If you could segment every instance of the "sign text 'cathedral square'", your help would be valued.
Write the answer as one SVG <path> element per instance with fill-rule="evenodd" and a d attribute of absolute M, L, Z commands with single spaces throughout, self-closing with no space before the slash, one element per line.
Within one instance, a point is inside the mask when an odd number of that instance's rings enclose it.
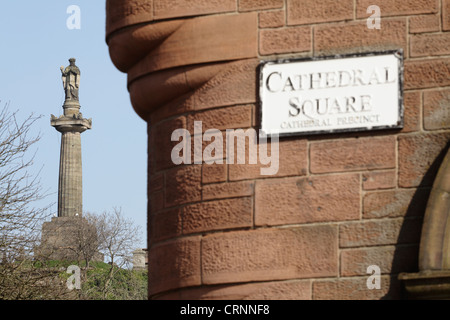
<path fill-rule="evenodd" d="M 398 51 L 359 56 L 351 56 L 291 61 L 264 62 L 261 66 L 260 73 L 261 129 L 267 135 L 311 134 L 333 132 L 371 130 L 376 129 L 401 128 L 403 124 L 402 89 L 402 54 Z"/>

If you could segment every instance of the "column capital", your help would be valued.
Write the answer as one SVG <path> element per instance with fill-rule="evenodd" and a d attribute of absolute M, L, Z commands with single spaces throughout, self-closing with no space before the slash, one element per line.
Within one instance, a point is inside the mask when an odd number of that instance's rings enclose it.
<path fill-rule="evenodd" d="M 79 132 L 81 133 L 87 130 L 92 128 L 92 119 L 88 119 L 82 118 L 81 112 L 78 115 L 68 116 L 63 115 L 58 118 L 51 114 L 51 126 L 55 127 L 56 130 L 60 132 Z"/>

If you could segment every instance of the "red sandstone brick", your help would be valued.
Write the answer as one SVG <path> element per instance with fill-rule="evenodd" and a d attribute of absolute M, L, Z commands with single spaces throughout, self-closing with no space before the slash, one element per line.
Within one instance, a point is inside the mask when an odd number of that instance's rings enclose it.
<path fill-rule="evenodd" d="M 340 172 L 356 170 L 375 169 L 394 168 L 396 164 L 395 149 L 395 137 L 390 136 L 384 137 L 376 137 L 336 140 L 320 142 L 313 142 L 310 146 L 310 160 L 311 172 L 315 173 L 336 172 Z"/>
<path fill-rule="evenodd" d="M 193 65 L 186 67 L 180 67 L 149 74 L 132 82 L 129 87 L 130 93 L 135 111 L 143 118 L 151 124 L 157 123 L 173 116 L 189 112 L 195 110 L 195 93 L 197 89 L 213 78 L 224 69 L 226 63 L 222 62 L 210 62 L 198 64 L 194 61 L 190 61 Z M 225 56 L 223 60 L 228 60 Z M 145 114 L 149 114 L 146 118 Z M 213 53 L 212 56 L 217 56 Z M 210 61 L 210 59 L 205 60 Z"/>
<path fill-rule="evenodd" d="M 235 294 L 241 296 L 243 300 L 311 300 L 311 280 L 294 280 L 287 282 L 278 282 L 258 283 L 242 285 L 236 288 Z"/>
<path fill-rule="evenodd" d="M 407 40 L 406 19 L 395 20 L 383 20 L 381 23 L 381 29 L 368 29 L 366 22 L 352 22 L 344 24 L 328 25 L 319 25 L 314 28 L 314 52 L 319 52 L 323 54 L 350 53 L 359 52 L 364 52 L 377 50 L 379 51 L 393 49 L 403 48 L 405 56 L 407 56 Z"/>
<path fill-rule="evenodd" d="M 341 175 L 319 176 L 307 178 L 272 179 L 257 181 L 255 189 L 255 224 L 260 226 L 263 225 L 276 225 L 332 221 L 338 221 L 359 219 L 360 215 L 360 177 L 356 174 L 350 175 Z"/>
<path fill-rule="evenodd" d="M 442 33 L 440 34 L 430 34 L 416 35 L 412 35 L 410 39 L 411 53 L 411 57 L 435 56 L 442 55 L 446 55 L 450 54 L 450 48 L 448 44 L 450 43 L 450 33 Z"/>
<path fill-rule="evenodd" d="M 363 213 L 363 217 L 367 219 L 389 217 L 412 216 L 416 216 L 423 217 L 426 207 L 429 193 L 429 189 L 400 189 L 398 190 L 394 190 L 378 192 L 373 192 L 365 194 L 363 204 L 364 208 Z"/>
<path fill-rule="evenodd" d="M 195 16 L 207 14 L 212 14 L 232 11 L 236 10 L 236 0 L 153 0 L 154 4 L 154 15 L 155 19 L 165 19 L 169 18 L 191 16 L 195 15 Z"/>
<path fill-rule="evenodd" d="M 407 245 L 405 246 L 387 246 L 366 248 L 346 249 L 341 251 L 341 262 L 340 264 L 341 276 L 350 276 L 367 275 L 367 268 L 372 265 L 376 265 L 380 268 L 381 274 L 396 274 L 402 272 L 412 272 L 417 271 L 418 265 L 418 245 Z"/>
<path fill-rule="evenodd" d="M 221 72 L 207 82 L 194 93 L 195 109 L 197 110 L 251 103 L 256 103 L 256 70 L 259 63 L 259 59 L 246 59 L 225 64 Z"/>
<path fill-rule="evenodd" d="M 232 285 L 202 286 L 204 287 L 181 289 L 158 297 L 157 299 L 168 300 L 311 300 L 311 280 L 290 280 L 288 281 L 281 281 Z"/>
<path fill-rule="evenodd" d="M 150 112 L 163 104 L 168 103 L 176 97 L 185 94 L 191 90 L 186 83 L 186 76 L 183 69 L 168 69 L 171 67 L 179 67 L 181 63 L 180 59 L 172 59 L 172 61 L 165 55 L 161 54 L 162 58 L 155 56 L 155 61 L 147 64 L 138 60 L 146 53 L 139 53 L 139 50 L 145 50 L 141 47 L 147 46 L 145 37 L 149 35 L 157 35 L 163 39 L 181 27 L 182 22 L 178 21 L 171 21 L 168 25 L 164 24 L 154 24 L 138 26 L 126 29 L 122 32 L 114 34 L 109 43 L 112 61 L 121 71 L 128 72 L 128 76 L 129 92 L 133 106 L 138 114 L 142 111 Z M 148 89 L 142 93 L 142 89 Z M 130 57 L 127 62 L 126 57 Z M 148 98 L 153 96 L 153 100 Z"/>
<path fill-rule="evenodd" d="M 411 132 L 420 130 L 420 118 L 421 120 L 420 113 L 421 115 L 422 97 L 421 92 L 414 91 L 416 92 L 404 92 L 404 102 L 403 100 L 404 107 L 404 124 L 402 132 Z"/>
<path fill-rule="evenodd" d="M 305 139 L 284 140 L 279 141 L 279 161 L 278 172 L 274 175 L 275 177 L 290 176 L 296 176 L 305 175 L 307 171 L 307 143 Z M 229 180 L 238 180 L 262 178 L 267 178 L 267 175 L 261 175 L 261 168 L 269 168 L 271 164 L 264 165 L 260 163 L 259 153 L 257 164 L 249 164 L 248 155 L 248 144 L 247 142 L 245 164 L 237 164 L 237 156 L 235 156 L 235 160 L 233 164 L 229 164 Z M 270 154 L 271 150 L 271 145 L 268 138 L 267 152 Z M 275 156 L 272 162 L 276 161 Z"/>
<path fill-rule="evenodd" d="M 285 11 L 283 10 L 279 10 L 275 11 L 266 11 L 259 13 L 259 27 L 262 28 L 272 28 L 283 27 L 285 24 Z"/>
<path fill-rule="evenodd" d="M 410 219 L 397 218 L 393 219 L 386 219 L 355 222 L 346 222 L 340 225 L 339 230 L 339 246 L 342 248 L 350 247 L 371 246 L 396 244 L 411 243 L 418 243 L 420 239 L 421 228 L 422 226 L 421 219 Z"/>
<path fill-rule="evenodd" d="M 353 0 L 342 0 L 338 3 L 333 0 L 304 0 L 300 1 L 296 0 L 287 0 L 287 8 L 288 24 L 291 25 L 308 24 L 325 22 L 349 20 L 353 19 Z"/>
<path fill-rule="evenodd" d="M 372 5 L 376 5 L 380 7 L 381 15 L 383 17 L 393 16 L 408 15 L 431 13 L 437 13 L 439 10 L 439 0 L 410 0 L 406 1 L 398 0 L 379 0 L 375 1 L 371 0 L 357 0 L 356 5 L 356 12 L 358 18 L 364 18 L 370 16 L 370 14 L 367 14 L 367 8 Z"/>
<path fill-rule="evenodd" d="M 188 92 L 188 93 L 181 95 L 173 100 L 166 102 L 162 102 L 160 106 L 150 113 L 145 120 L 151 126 L 174 116 L 189 112 L 194 110 L 194 100 L 192 96 L 192 92 Z"/>
<path fill-rule="evenodd" d="M 337 227 L 328 225 L 317 225 L 315 226 L 305 226 L 294 228 L 266 229 L 221 233 L 205 236 L 202 241 L 202 268 L 203 284 L 209 284 L 273 280 L 279 280 L 295 278 L 303 278 L 337 276 L 338 269 L 337 260 Z"/>
<path fill-rule="evenodd" d="M 260 36 L 259 51 L 261 55 L 288 53 L 306 52 L 311 51 L 311 27 L 292 27 L 280 29 L 266 29 L 260 30 Z"/>
<path fill-rule="evenodd" d="M 195 113 L 188 116 L 188 129 L 193 135 L 194 131 L 194 121 L 202 121 L 202 128 L 203 132 L 209 129 L 216 129 L 221 130 L 239 128 L 246 128 L 251 127 L 252 117 L 252 105 L 246 105 L 242 106 L 235 106 L 231 107 L 214 109 Z"/>
<path fill-rule="evenodd" d="M 254 10 L 271 9 L 282 8 L 284 4 L 284 0 L 239 0 L 239 11 L 250 11 Z"/>
<path fill-rule="evenodd" d="M 199 285 L 201 284 L 201 273 L 200 246 L 201 236 L 191 237 L 179 239 L 151 247 L 149 251 L 149 268 L 153 271 L 149 273 L 149 294 L 151 295 L 177 288 Z"/>
<path fill-rule="evenodd" d="M 221 130 L 220 134 L 216 131 L 205 133 L 202 135 L 198 135 L 196 136 L 192 134 L 191 139 L 191 147 L 192 163 L 196 162 L 195 161 L 195 152 L 202 156 L 202 160 L 204 164 L 213 165 L 222 165 L 226 163 L 226 154 L 227 150 L 226 139 L 226 132 L 222 131 Z M 216 142 L 216 136 L 218 140 Z M 220 145 L 222 149 L 220 151 Z M 221 160 L 224 163 L 220 163 Z"/>
<path fill-rule="evenodd" d="M 409 32 L 412 33 L 438 32 L 440 28 L 440 16 L 435 14 L 431 14 L 433 15 L 427 15 L 413 16 L 409 18 Z"/>
<path fill-rule="evenodd" d="M 173 147 L 179 143 L 178 141 L 171 142 L 171 137 L 174 130 L 186 128 L 186 118 L 183 116 L 176 118 L 167 120 L 150 127 L 149 146 L 149 160 L 151 169 L 151 173 L 157 171 L 175 166 L 171 158 L 171 154 Z"/>
<path fill-rule="evenodd" d="M 149 194 L 152 193 L 163 190 L 164 186 L 164 174 L 158 174 L 150 177 L 149 185 L 148 190 Z"/>
<path fill-rule="evenodd" d="M 149 202 L 150 214 L 155 213 L 163 209 L 164 207 L 164 193 L 163 191 L 159 191 L 154 193 L 149 196 Z"/>
<path fill-rule="evenodd" d="M 399 165 L 399 186 L 404 187 L 431 186 L 444 155 L 444 151 L 450 137 L 450 132 L 438 133 L 420 134 L 404 136 L 399 136 L 399 155 L 398 159 Z"/>
<path fill-rule="evenodd" d="M 106 30 L 107 36 L 113 32 L 123 27 L 139 23 L 148 22 L 153 20 L 153 1 L 125 0 L 107 0 L 106 3 Z"/>
<path fill-rule="evenodd" d="M 156 242 L 167 239 L 174 238 L 182 234 L 181 208 L 176 208 L 153 215 L 148 219 L 151 219 L 151 227 L 149 231 L 150 237 L 152 242 Z"/>
<path fill-rule="evenodd" d="M 202 96 L 202 91 L 218 80 L 226 73 L 231 78 L 230 73 L 245 62 L 240 60 L 248 58 L 256 58 L 258 53 L 258 42 L 257 13 L 245 13 L 229 15 L 218 15 L 181 20 L 174 20 L 134 27 L 114 35 L 110 43 L 111 55 L 117 67 L 128 72 L 129 90 L 133 106 L 140 116 L 146 120 L 151 112 L 168 104 L 174 106 L 173 101 L 177 100 L 182 96 L 186 99 L 190 98 L 194 99 L 194 105 L 201 102 Z M 223 84 L 213 97 L 245 98 L 241 92 L 255 81 L 251 81 L 247 86 L 231 87 L 230 91 L 224 90 Z M 221 106 L 249 102 L 239 100 L 232 103 L 221 103 Z M 237 79 L 228 79 L 230 86 L 236 86 Z M 230 94 L 233 88 L 236 95 Z M 139 32 L 139 37 L 134 35 Z"/>
<path fill-rule="evenodd" d="M 388 171 L 376 171 L 368 172 L 363 174 L 363 190 L 367 190 L 388 189 L 396 187 L 396 173 L 393 169 Z"/>
<path fill-rule="evenodd" d="M 404 83 L 405 89 L 413 89 L 446 86 L 450 85 L 450 59 L 429 59 L 425 60 L 405 61 L 404 76 L 405 81 Z"/>
<path fill-rule="evenodd" d="M 166 173 L 167 182 L 166 182 L 165 207 L 175 206 L 176 205 L 193 202 L 201 200 L 201 165 L 188 165 L 190 166 L 177 167 L 170 170 Z"/>
<path fill-rule="evenodd" d="M 442 29 L 445 31 L 449 31 L 450 29 L 450 0 L 442 0 Z"/>
<path fill-rule="evenodd" d="M 450 89 L 443 89 L 445 90 L 440 90 L 424 91 L 424 128 L 427 130 L 434 130 L 441 129 L 450 128 Z"/>
<path fill-rule="evenodd" d="M 258 18 L 257 13 L 245 13 L 237 15 L 218 15 L 179 20 L 175 19 L 158 23 L 148 24 L 126 29 L 112 37 L 109 44 L 111 51 L 111 58 L 120 69 L 128 72 L 128 81 L 131 93 L 135 82 L 141 82 L 141 79 L 154 78 L 153 87 L 147 88 L 139 87 L 135 101 L 139 101 L 145 104 L 145 100 L 152 106 L 154 99 L 158 101 L 164 96 L 166 100 L 186 93 L 204 83 L 206 75 L 213 76 L 213 74 L 205 72 L 216 68 L 218 64 L 229 61 L 256 57 L 258 36 L 257 30 Z M 184 67 L 167 79 L 168 83 L 162 82 L 160 78 L 167 78 L 171 73 L 170 68 Z M 216 64 L 203 69 L 204 64 L 216 62 Z M 170 97 L 170 91 L 177 94 Z M 148 89 L 142 93 L 142 89 Z M 164 89 L 170 89 L 166 93 Z M 144 81 L 144 85 L 149 83 Z"/>
<path fill-rule="evenodd" d="M 187 206 L 183 210 L 183 233 L 186 234 L 210 231 L 215 230 L 221 230 L 246 227 L 252 226 L 253 206 L 252 198 L 237 198 L 235 199 L 230 199 L 204 202 Z"/>
<path fill-rule="evenodd" d="M 255 106 L 257 105 L 252 105 L 252 127 L 255 128 L 259 126 L 260 120 L 259 107 Z"/>
<path fill-rule="evenodd" d="M 212 184 L 203 186 L 202 193 L 203 200 L 207 200 L 216 199 L 238 197 L 249 196 L 253 196 L 254 183 L 250 181 L 241 181 L 237 182 L 233 182 L 216 184 Z"/>
<path fill-rule="evenodd" d="M 224 161 L 224 164 L 217 164 L 215 163 L 211 164 L 207 164 L 205 162 L 202 166 L 202 183 L 205 184 L 210 183 L 223 182 L 227 180 L 228 170 L 227 171 L 228 166 Z"/>
<path fill-rule="evenodd" d="M 329 280 L 317 280 L 313 282 L 313 300 L 358 300 L 393 299 L 400 299 L 400 285 L 395 277 L 381 276 L 380 282 L 381 288 L 370 290 L 367 287 L 367 280 L 370 275 L 356 278 L 344 278 Z"/>

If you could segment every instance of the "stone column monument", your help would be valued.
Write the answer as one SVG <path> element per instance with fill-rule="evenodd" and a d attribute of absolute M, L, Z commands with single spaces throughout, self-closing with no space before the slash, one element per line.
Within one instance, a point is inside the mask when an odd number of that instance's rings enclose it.
<path fill-rule="evenodd" d="M 59 176 L 58 199 L 58 217 L 64 217 L 77 216 L 82 214 L 82 172 L 81 149 L 81 133 L 88 129 L 91 129 L 92 124 L 92 120 L 83 118 L 82 113 L 79 112 L 80 106 L 78 95 L 80 82 L 80 70 L 75 64 L 75 58 L 69 59 L 70 64 L 67 68 L 61 67 L 63 86 L 65 91 L 64 114 L 58 118 L 53 115 L 51 117 L 51 124 L 57 131 L 62 132 Z"/>
<path fill-rule="evenodd" d="M 80 83 L 80 70 L 75 64 L 75 59 L 71 57 L 69 67 L 61 67 L 63 87 L 65 91 L 64 114 L 59 117 L 51 116 L 51 125 L 62 134 L 60 160 L 58 194 L 58 216 L 43 224 L 42 230 L 41 245 L 35 250 L 41 259 L 54 260 L 66 260 L 73 261 L 86 260 L 103 261 L 103 256 L 98 252 L 97 243 L 97 235 L 95 227 L 82 217 L 82 172 L 81 149 L 81 133 L 92 127 L 92 119 L 84 119 L 80 111 L 80 105 L 78 96 Z"/>

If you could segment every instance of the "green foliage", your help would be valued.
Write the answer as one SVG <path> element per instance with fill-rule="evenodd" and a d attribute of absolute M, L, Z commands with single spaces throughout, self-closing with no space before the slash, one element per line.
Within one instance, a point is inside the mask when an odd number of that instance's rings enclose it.
<path fill-rule="evenodd" d="M 84 282 L 82 282 L 82 292 L 85 296 L 86 299 L 103 300 L 146 300 L 147 298 L 148 278 L 147 271 L 141 271 L 124 269 L 120 269 L 115 270 L 108 284 L 107 282 L 111 273 L 111 268 L 117 268 L 119 267 L 104 263 L 94 263 L 90 269 L 86 273 L 86 277 Z"/>
<path fill-rule="evenodd" d="M 90 262 L 88 269 L 84 262 L 50 260 L 46 261 L 29 261 L 21 267 L 28 270 L 31 266 L 36 270 L 41 270 L 46 273 L 51 273 L 55 275 L 55 284 L 59 283 L 63 290 L 66 286 L 66 281 L 73 274 L 65 272 L 70 265 L 76 265 L 80 267 L 81 271 L 81 290 L 75 290 L 68 292 L 63 296 L 58 297 L 62 299 L 87 300 L 146 300 L 148 295 L 148 276 L 147 271 L 123 269 L 117 266 L 102 262 Z"/>

